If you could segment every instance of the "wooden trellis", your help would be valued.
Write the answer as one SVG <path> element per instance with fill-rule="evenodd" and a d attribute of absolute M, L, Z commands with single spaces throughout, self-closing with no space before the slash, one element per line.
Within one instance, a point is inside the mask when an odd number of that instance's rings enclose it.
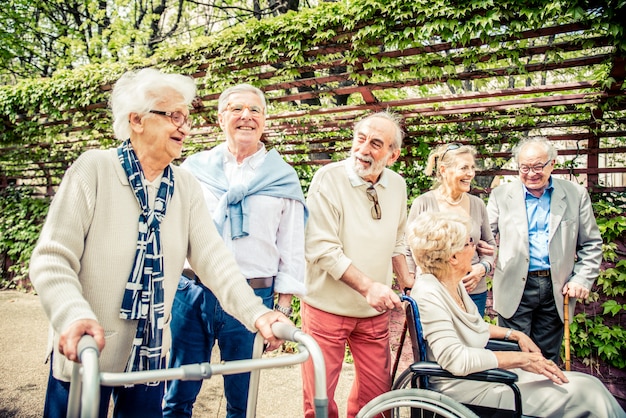
<path fill-rule="evenodd" d="M 348 150 L 353 122 L 368 112 L 386 109 L 403 114 L 407 135 L 401 160 L 406 164 L 420 163 L 424 148 L 453 140 L 476 145 L 486 165 L 478 175 L 495 176 L 516 173 L 508 161 L 512 144 L 525 136 L 542 135 L 558 142 L 562 161 L 555 173 L 586 176 L 586 183 L 593 191 L 625 191 L 624 180 L 626 153 L 626 94 L 624 87 L 626 60 L 624 53 L 603 30 L 585 19 L 523 30 L 513 36 L 497 38 L 477 37 L 464 44 L 444 39 L 431 39 L 426 45 L 422 39 L 407 40 L 402 47 L 386 44 L 377 38 L 355 40 L 356 33 L 374 22 L 360 22 L 349 29 L 334 28 L 335 36 L 308 49 L 299 52 L 306 61 L 294 64 L 285 53 L 272 61 L 249 60 L 244 64 L 235 58 L 225 61 L 216 54 L 206 53 L 189 73 L 197 80 L 199 95 L 192 111 L 196 123 L 189 139 L 193 144 L 186 152 L 211 147 L 224 140 L 216 119 L 216 100 L 223 87 L 209 82 L 222 74 L 230 83 L 249 82 L 263 88 L 268 98 L 270 113 L 264 139 L 269 146 L 277 147 L 293 165 L 319 165 Z M 23 117 L 24 121 L 38 120 L 43 128 L 61 130 L 52 142 L 46 138 L 27 144 L 7 144 L 0 151 L 5 186 L 16 181 L 43 186 L 51 194 L 60 179 L 55 173 L 67 167 L 81 150 L 91 147 L 110 146 L 111 131 L 102 130 L 100 140 L 84 141 L 80 134 L 111 119 L 105 102 L 111 83 L 101 86 L 102 100 L 82 107 L 70 108 L 56 117 L 43 113 Z M 403 34 L 414 24 L 408 19 L 388 27 L 389 33 Z M 42 161 L 30 161 L 26 154 L 50 146 L 51 152 Z M 604 72 L 603 82 L 589 81 L 593 72 Z M 186 67 L 189 60 L 181 59 L 167 65 Z M 354 56 L 355 51 L 364 45 L 372 51 Z M 5 118 L 5 133 L 17 126 Z M 502 22 L 501 30 L 506 31 L 507 22 Z"/>

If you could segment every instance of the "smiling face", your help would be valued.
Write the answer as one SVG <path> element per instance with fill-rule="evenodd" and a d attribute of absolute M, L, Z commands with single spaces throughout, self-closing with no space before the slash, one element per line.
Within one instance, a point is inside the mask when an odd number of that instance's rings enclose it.
<path fill-rule="evenodd" d="M 538 197 L 542 195 L 544 191 L 549 185 L 550 177 L 554 167 L 554 160 L 550 161 L 547 150 L 541 144 L 529 143 L 520 150 L 518 158 L 518 164 L 521 168 L 522 166 L 531 167 L 537 167 L 546 164 L 542 169 L 537 172 L 530 170 L 526 174 L 519 172 L 520 179 L 531 193 Z"/>
<path fill-rule="evenodd" d="M 240 160 L 255 153 L 258 149 L 265 126 L 266 117 L 262 102 L 259 96 L 251 92 L 238 92 L 230 95 L 228 98 L 228 104 L 239 104 L 244 105 L 240 112 L 233 111 L 231 106 L 227 106 L 218 116 L 220 126 L 226 137 L 229 151 Z M 250 110 L 253 106 L 260 107 L 263 111 L 259 113 L 254 113 Z"/>
<path fill-rule="evenodd" d="M 180 157 L 185 137 L 189 134 L 190 128 L 187 124 L 178 128 L 168 116 L 151 113 L 140 116 L 133 112 L 130 116 L 131 126 L 131 140 L 135 151 L 143 166 L 148 165 L 155 168 L 164 168 L 175 159 Z M 162 96 L 166 99 L 157 102 L 153 110 L 169 112 L 177 111 L 188 117 L 189 111 L 181 96 L 173 91 L 164 91 Z"/>
<path fill-rule="evenodd" d="M 371 183 L 376 183 L 384 168 L 393 164 L 400 154 L 400 149 L 392 150 L 392 146 L 395 140 L 394 136 L 396 128 L 392 121 L 386 119 L 381 117 L 373 117 L 363 122 L 355 133 L 351 151 L 354 163 L 354 170 L 362 179 Z"/>
<path fill-rule="evenodd" d="M 470 191 L 471 183 L 475 176 L 475 160 L 471 153 L 456 154 L 452 162 L 448 167 L 444 166 L 440 167 L 443 182 L 452 196 L 456 196 L 461 193 Z"/>

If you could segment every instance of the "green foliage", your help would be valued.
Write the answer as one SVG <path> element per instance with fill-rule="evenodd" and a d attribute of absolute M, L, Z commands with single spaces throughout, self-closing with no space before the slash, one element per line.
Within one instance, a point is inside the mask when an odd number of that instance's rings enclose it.
<path fill-rule="evenodd" d="M 604 324 L 604 316 L 589 316 L 584 313 L 579 313 L 574 318 L 573 322 L 570 326 L 570 331 L 571 351 L 573 355 L 583 360 L 584 363 L 591 364 L 595 361 L 601 361 L 623 370 L 626 366 L 626 331 L 621 325 L 617 325 L 610 327 Z M 620 311 L 623 311 L 625 306 L 621 306 Z"/>
<path fill-rule="evenodd" d="M 580 358 L 587 364 L 600 361 L 621 369 L 626 368 L 626 330 L 622 325 L 621 319 L 626 317 L 626 305 L 624 297 L 626 293 L 626 258 L 620 257 L 617 252 L 618 244 L 626 242 L 626 224 L 622 210 L 609 202 L 601 201 L 594 205 L 598 225 L 605 243 L 603 247 L 605 266 L 600 272 L 596 285 L 598 292 L 592 292 L 588 301 L 589 305 L 583 305 L 584 312 L 578 313 L 570 326 L 570 333 L 571 349 L 574 356 Z M 593 309 L 592 305 L 599 305 L 603 310 Z"/>
<path fill-rule="evenodd" d="M 618 296 L 624 296 L 626 293 L 626 259 L 622 259 L 613 267 L 608 267 L 601 271 L 596 284 L 601 287 L 604 294 L 611 297 Z"/>
<path fill-rule="evenodd" d="M 17 189 L 9 188 L 4 190 L 0 196 L 0 205 L 3 209 L 0 213 L 0 258 L 2 262 L 0 266 L 0 288 L 10 288 L 14 289 L 31 288 L 27 280 L 30 257 L 37 240 L 49 206 L 49 200 L 32 197 L 28 189 L 21 188 Z"/>
<path fill-rule="evenodd" d="M 606 263 L 606 267 L 601 271 L 597 281 L 597 285 L 602 288 L 602 292 L 606 295 L 612 297 L 626 295 L 626 259 L 621 259 L 617 253 L 618 249 L 618 242 L 625 243 L 626 233 L 626 217 L 620 207 L 615 206 L 612 202 L 600 201 L 594 204 L 594 210 L 597 215 L 597 223 L 604 242 L 603 249 L 603 258 Z"/>
<path fill-rule="evenodd" d="M 604 201 L 600 201 L 593 204 L 597 219 L 597 223 L 604 242 L 610 243 L 626 235 L 626 216 L 624 215 L 623 208 L 618 207 L 615 203 Z"/>
<path fill-rule="evenodd" d="M 245 81 L 266 89 L 272 112 L 319 112 L 335 105 L 334 89 L 362 84 L 399 86 L 375 91 L 377 102 L 403 100 L 442 94 L 533 85 L 541 85 L 545 72 L 528 72 L 526 65 L 549 65 L 601 50 L 609 55 L 623 42 L 623 26 L 616 17 L 623 4 L 592 8 L 574 0 L 540 1 L 521 6 L 516 1 L 488 2 L 405 1 L 356 0 L 349 2 L 321 2 L 319 6 L 297 13 L 292 11 L 271 19 L 249 20 L 208 36 L 196 27 L 188 34 L 156 39 L 141 31 L 142 26 L 121 21 L 118 13 L 106 13 L 90 1 L 75 7 L 85 7 L 85 30 L 95 24 L 101 31 L 93 39 L 96 49 L 108 50 L 112 61 L 86 65 L 78 57 L 89 48 L 71 45 L 72 34 L 67 34 L 67 54 L 81 66 L 73 71 L 57 70 L 49 79 L 22 79 L 14 85 L 0 86 L 0 142 L 7 147 L 0 150 L 0 168 L 10 177 L 20 177 L 20 173 L 31 169 L 38 185 L 54 187 L 76 155 L 88 148 L 107 147 L 112 142 L 111 117 L 106 107 L 111 84 L 127 69 L 150 66 L 195 76 L 203 104 L 193 115 L 201 128 L 192 133 L 186 153 L 206 147 L 220 135 L 213 112 L 216 95 L 226 86 Z M 484 154 L 503 151 L 501 143 L 513 143 L 540 124 L 588 122 L 590 109 L 571 112 L 556 108 L 540 110 L 531 106 L 500 112 L 485 113 L 479 124 L 473 114 L 459 114 L 454 122 L 446 122 L 447 117 L 408 112 L 405 125 L 412 140 L 395 168 L 406 176 L 411 198 L 428 189 L 431 181 L 420 172 L 431 145 L 452 140 L 473 143 Z M 303 171 L 303 178 L 310 178 L 309 145 L 325 141 L 330 160 L 342 159 L 345 149 L 334 137 L 349 137 L 339 120 L 335 125 L 328 117 L 307 116 L 287 121 L 294 129 L 269 144 L 293 151 L 285 158 Z M 274 100 L 286 93 L 279 83 L 292 82 L 292 90 L 300 89 L 297 81 L 310 73 L 324 77 L 337 67 L 344 78 L 332 78 L 310 87 L 320 95 L 310 107 L 305 102 Z M 587 81 L 596 85 L 612 86 L 610 58 L 603 63 L 552 75 L 557 81 Z M 544 37 L 520 40 L 522 34 L 562 23 L 571 23 L 591 29 L 561 34 L 554 42 Z M 37 7 L 42 1 L 10 0 L 19 7 L 7 17 L 19 21 L 17 14 Z M 575 53 L 560 48 L 559 43 L 576 42 L 588 48 Z M 534 43 L 548 47 L 545 54 L 524 54 Z M 607 114 L 617 104 L 618 97 L 599 102 Z M 358 106 L 365 103 L 361 94 L 349 94 L 348 104 Z M 184 2 L 183 19 L 193 20 L 193 6 Z M 484 77 L 497 68 L 507 69 L 507 76 Z M 326 124 L 334 129 L 312 132 L 307 126 Z M 401 53 L 404 48 L 425 49 L 423 53 L 408 55 Z M 227 19 L 245 19 L 227 6 Z M 496 158 L 488 168 L 500 168 L 505 161 Z M 519 99 L 532 100 L 540 94 L 520 94 Z M 471 71 L 478 77 L 469 81 L 461 76 Z M 429 104 L 434 110 L 447 106 L 447 102 Z M 144 52 L 161 43 L 147 59 Z M 606 38 L 606 45 L 598 45 L 597 38 Z M 109 8 L 122 3 L 118 0 L 105 5 Z M 141 7 L 131 1 L 127 8 Z M 105 14 L 113 21 L 105 23 Z"/>
<path fill-rule="evenodd" d="M 184 1 L 168 2 L 157 0 L 84 0 L 73 2 L 38 0 L 5 0 L 0 11 L 0 19 L 3 23 L 3 29 L 0 33 L 0 83 L 22 77 L 47 77 L 59 70 L 77 68 L 83 65 L 110 62 L 122 62 L 130 65 L 153 55 L 157 47 L 165 45 L 174 49 L 180 44 L 188 44 L 190 40 L 210 33 L 217 33 L 225 27 L 247 20 L 284 13 L 282 4 L 280 10 L 263 1 L 245 2 L 230 0 L 211 0 L 207 2 Z M 264 3 L 268 4 L 267 9 L 262 9 Z"/>

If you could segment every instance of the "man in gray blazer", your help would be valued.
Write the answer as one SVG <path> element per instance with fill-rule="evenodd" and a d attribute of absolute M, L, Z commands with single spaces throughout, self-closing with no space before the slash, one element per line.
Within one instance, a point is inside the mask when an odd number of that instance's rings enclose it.
<path fill-rule="evenodd" d="M 494 238 L 499 235 L 499 247 L 493 282 L 494 309 L 498 312 L 498 325 L 525 332 L 540 347 L 544 356 L 556 362 L 559 358 L 563 335 L 563 301 L 566 293 L 573 301 L 569 306 L 572 318 L 576 298 L 585 299 L 598 275 L 602 256 L 602 241 L 594 216 L 590 198 L 585 188 L 572 182 L 551 177 L 558 151 L 544 138 L 532 138 L 519 143 L 513 153 L 519 168 L 519 179 L 495 188 L 490 195 L 487 208 Z"/>

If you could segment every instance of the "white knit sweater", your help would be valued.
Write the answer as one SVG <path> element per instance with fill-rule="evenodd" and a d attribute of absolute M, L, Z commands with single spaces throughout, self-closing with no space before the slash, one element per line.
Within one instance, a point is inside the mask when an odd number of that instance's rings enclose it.
<path fill-rule="evenodd" d="M 139 205 L 118 159 L 115 149 L 87 151 L 68 170 L 51 205 L 48 216 L 31 259 L 30 276 L 54 331 L 53 341 L 54 355 L 53 373 L 57 379 L 69 380 L 72 363 L 57 351 L 59 334 L 73 322 L 80 319 L 96 319 L 105 329 L 106 344 L 100 359 L 101 371 L 122 372 L 127 361 L 138 321 L 119 319 L 119 312 L 125 286 L 133 263 L 138 233 Z M 170 341 L 169 324 L 171 307 L 181 272 L 186 258 L 205 284 L 215 292 L 223 307 L 251 330 L 255 331 L 254 322 L 267 310 L 249 287 L 214 226 L 205 204 L 200 186 L 191 174 L 173 166 L 175 188 L 161 227 L 162 253 L 164 257 L 165 326 L 163 338 L 163 355 L 168 352 Z"/>

